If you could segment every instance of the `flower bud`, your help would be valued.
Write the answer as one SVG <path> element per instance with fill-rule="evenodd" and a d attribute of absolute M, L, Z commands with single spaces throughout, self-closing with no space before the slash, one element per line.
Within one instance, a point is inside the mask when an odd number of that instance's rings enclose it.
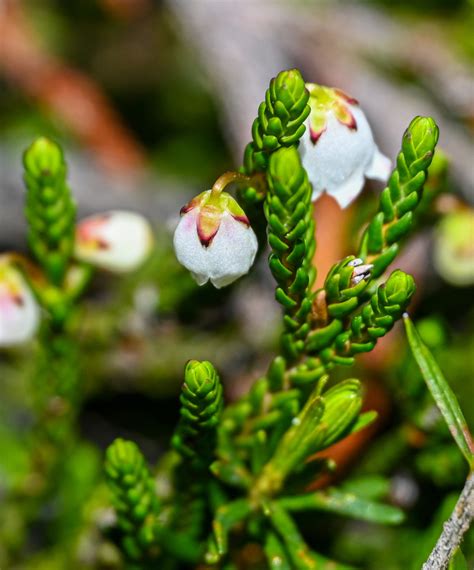
<path fill-rule="evenodd" d="M 325 409 L 321 422 L 327 425 L 327 430 L 320 448 L 323 449 L 342 439 L 350 430 L 357 420 L 362 406 L 362 392 L 360 382 L 354 379 L 341 382 L 323 394 L 323 398 L 325 405 Z"/>
<path fill-rule="evenodd" d="M 448 283 L 457 286 L 468 286 L 474 284 L 474 210 L 466 209 L 451 213 L 443 218 L 436 231 L 434 245 L 434 264 L 437 271 Z"/>
<path fill-rule="evenodd" d="M 0 260 L 0 347 L 18 344 L 28 341 L 33 337 L 38 327 L 40 318 L 40 311 L 35 299 L 27 284 L 25 279 L 18 269 L 12 266 L 7 262 Z"/>
<path fill-rule="evenodd" d="M 379 287 L 379 297 L 384 306 L 394 306 L 392 313 L 395 311 L 395 307 L 403 307 L 402 311 L 402 313 L 415 291 L 415 284 L 412 276 L 400 270 L 395 270 L 389 277 L 384 286 Z"/>
<path fill-rule="evenodd" d="M 434 120 L 430 117 L 416 116 L 411 122 L 402 139 L 402 152 L 406 155 L 410 157 L 416 156 L 425 163 L 424 168 L 427 168 L 431 162 L 431 158 L 433 153 L 433 149 L 437 142 L 439 137 L 439 130 Z"/>
<path fill-rule="evenodd" d="M 324 191 L 335 198 L 341 207 L 346 207 L 357 197 L 364 185 L 364 177 L 377 179 L 385 182 L 389 177 L 391 165 L 390 160 L 381 153 L 374 141 L 371 129 L 367 120 L 357 101 L 340 90 L 307 83 L 306 87 L 310 93 L 309 103 L 312 110 L 307 121 L 307 129 L 301 140 L 300 149 L 303 165 L 313 186 L 313 200 L 317 199 Z"/>
<path fill-rule="evenodd" d="M 174 233 L 174 246 L 177 258 L 192 274 L 198 285 L 203 285 L 209 280 L 217 289 L 226 286 L 248 272 L 254 260 L 258 247 L 258 242 L 245 213 L 235 200 L 226 192 L 218 193 L 209 190 L 197 196 L 181 210 L 181 219 Z"/>
<path fill-rule="evenodd" d="M 82 220 L 78 225 L 76 230 L 75 257 L 79 260 L 109 271 L 120 273 L 132 271 L 138 268 L 148 257 L 153 247 L 153 236 L 150 224 L 144 217 L 134 212 L 122 211 L 112 211 L 95 215 Z"/>

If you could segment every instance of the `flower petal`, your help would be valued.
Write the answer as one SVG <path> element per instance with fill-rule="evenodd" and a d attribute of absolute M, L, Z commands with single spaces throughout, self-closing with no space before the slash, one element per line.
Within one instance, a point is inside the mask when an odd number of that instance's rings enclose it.
<path fill-rule="evenodd" d="M 381 153 L 378 148 L 376 148 L 371 163 L 368 167 L 365 172 L 365 176 L 368 178 L 379 180 L 383 182 L 387 181 L 390 175 L 392 167 L 392 163 L 390 159 Z"/>
<path fill-rule="evenodd" d="M 352 174 L 344 183 L 343 183 L 338 186 L 337 190 L 331 192 L 332 197 L 336 200 L 341 208 L 345 208 L 351 204 L 361 191 L 365 182 L 362 172 L 360 170 Z"/>

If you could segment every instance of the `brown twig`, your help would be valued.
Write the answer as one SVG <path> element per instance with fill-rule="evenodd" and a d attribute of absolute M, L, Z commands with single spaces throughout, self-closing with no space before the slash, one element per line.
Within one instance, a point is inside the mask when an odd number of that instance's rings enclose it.
<path fill-rule="evenodd" d="M 464 534 L 468 531 L 474 517 L 474 472 L 471 472 L 467 480 L 451 516 L 444 524 L 443 530 L 437 542 L 428 559 L 421 570 L 442 570 L 447 569 L 451 558 L 462 541 Z"/>

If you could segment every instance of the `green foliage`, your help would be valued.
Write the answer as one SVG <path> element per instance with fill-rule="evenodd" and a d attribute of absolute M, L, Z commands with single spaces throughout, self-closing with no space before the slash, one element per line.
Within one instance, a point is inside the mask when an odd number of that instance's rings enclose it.
<path fill-rule="evenodd" d="M 312 306 L 312 298 L 311 287 L 315 278 L 315 270 L 312 264 L 315 247 L 313 212 L 311 201 L 312 189 L 295 146 L 287 148 L 282 148 L 271 155 L 267 174 L 268 188 L 264 209 L 268 225 L 268 241 L 272 250 L 269 259 L 270 270 L 278 284 L 275 295 L 278 302 L 283 306 L 285 313 L 283 321 L 285 330 L 281 340 L 282 354 L 289 362 L 295 361 L 304 351 L 304 340 L 309 331 L 308 317 Z"/>
<path fill-rule="evenodd" d="M 246 147 L 244 160 L 245 168 L 248 174 L 258 171 L 265 171 L 268 166 L 268 158 L 270 154 L 282 146 L 289 146 L 297 144 L 305 130 L 304 122 L 311 110 L 307 104 L 309 95 L 300 72 L 295 69 L 280 72 L 277 77 L 271 80 L 269 88 L 265 95 L 265 101 L 260 104 L 257 117 L 252 125 L 252 135 L 253 141 Z"/>
<path fill-rule="evenodd" d="M 75 428 L 73 423 L 78 412 L 77 405 L 80 399 L 80 389 L 79 385 L 80 373 L 80 358 L 76 344 L 68 334 L 52 334 L 46 329 L 41 336 L 41 343 L 38 351 L 37 366 L 33 380 L 36 411 L 38 415 L 38 427 L 34 435 L 38 443 L 34 447 L 35 454 L 45 449 L 45 442 L 49 442 L 48 449 L 50 445 L 49 453 L 61 453 L 65 445 L 69 445 Z"/>
<path fill-rule="evenodd" d="M 438 128 L 431 118 L 416 117 L 405 132 L 396 166 L 381 197 L 379 206 L 364 232 L 358 254 L 339 260 L 330 270 L 321 289 L 313 291 L 316 269 L 312 264 L 316 245 L 310 183 L 297 149 L 309 113 L 308 94 L 299 70 L 288 70 L 273 78 L 252 128 L 252 141 L 246 148 L 239 189 L 240 203 L 252 209 L 252 222 L 266 223 L 270 270 L 276 282 L 275 296 L 283 310 L 280 348 L 267 369 L 244 396 L 224 408 L 222 383 L 212 362 L 192 360 L 186 364 L 181 392 L 179 421 L 171 440 L 171 450 L 156 469 L 151 469 L 135 442 L 116 439 L 106 451 L 105 473 L 116 518 L 101 530 L 123 552 L 128 569 L 160 568 L 174 570 L 183 567 L 241 568 L 245 546 L 257 546 L 258 554 L 270 569 L 320 570 L 348 568 L 316 552 L 318 545 L 307 543 L 302 512 L 315 511 L 382 525 L 397 525 L 405 519 L 402 510 L 384 502 L 390 486 L 387 478 L 369 474 L 340 486 L 310 492 L 307 487 L 336 468 L 334 462 L 320 452 L 370 424 L 377 417 L 375 412 L 362 413 L 363 385 L 358 379 L 341 380 L 333 371 L 338 366 L 353 366 L 359 354 L 371 352 L 404 314 L 416 290 L 413 278 L 399 269 L 384 277 L 410 232 L 437 193 L 423 201 L 423 190 L 438 138 Z M 75 443 L 77 413 L 82 398 L 79 350 L 74 335 L 74 318 L 78 298 L 91 275 L 89 269 L 73 262 L 75 208 L 66 180 L 66 166 L 60 146 L 40 138 L 24 154 L 30 248 L 39 267 L 32 273 L 22 266 L 49 318 L 41 333 L 33 392 L 38 420 L 31 459 L 46 491 L 58 481 L 58 458 Z M 459 445 L 472 467 L 472 445 L 461 411 L 433 359 L 407 319 L 408 338 L 419 366 Z M 92 486 L 93 469 L 73 477 L 70 472 L 81 464 L 81 453 L 66 468 L 66 477 Z M 71 513 L 84 497 L 79 493 L 63 498 L 68 528 L 73 528 Z M 421 452 L 418 456 L 420 473 L 434 470 Z M 406 436 L 401 429 L 394 439 L 401 449 L 400 439 Z M 423 427 L 421 419 L 412 416 L 412 426 Z M 452 567 L 463 563 L 459 554 Z M 447 456 L 441 444 L 440 458 Z"/>
<path fill-rule="evenodd" d="M 265 95 L 265 100 L 260 104 L 257 117 L 252 125 L 252 142 L 248 144 L 245 150 L 243 171 L 248 175 L 267 171 L 270 155 L 280 148 L 296 145 L 306 129 L 304 123 L 310 112 L 310 108 L 308 104 L 309 93 L 306 89 L 304 80 L 298 70 L 294 69 L 280 72 L 277 77 L 271 80 L 270 85 Z M 247 205 L 263 200 L 264 196 L 257 188 L 249 187 L 241 191 L 240 198 Z"/>
<path fill-rule="evenodd" d="M 184 461 L 189 460 L 193 468 L 198 470 L 207 469 L 213 460 L 216 441 L 217 429 L 223 404 L 222 386 L 216 371 L 210 362 L 189 361 L 185 369 L 185 378 L 181 395 L 180 421 L 171 444 L 182 457 Z"/>
<path fill-rule="evenodd" d="M 334 513 L 348 517 L 375 523 L 384 524 L 400 524 L 404 518 L 403 512 L 397 508 L 391 506 L 373 502 L 363 498 L 359 498 L 351 493 L 345 493 L 341 492 L 336 489 L 328 489 L 327 491 L 319 492 L 297 496 L 286 497 L 279 500 L 280 505 L 290 512 L 310 510 L 316 510 Z"/>
<path fill-rule="evenodd" d="M 375 278 L 380 276 L 395 258 L 400 249 L 400 242 L 412 228 L 414 212 L 421 200 L 423 188 L 427 175 L 427 170 L 432 161 L 439 134 L 438 127 L 432 118 L 422 117 L 416 117 L 410 124 L 403 136 L 401 150 L 397 158 L 397 165 L 391 176 L 387 187 L 382 191 L 378 211 L 364 232 L 358 255 L 363 260 L 373 264 L 372 275 Z"/>
<path fill-rule="evenodd" d="M 25 212 L 29 227 L 28 234 L 28 240 L 31 251 L 38 262 L 44 269 L 49 281 L 56 286 L 62 285 L 67 267 L 71 257 L 74 245 L 75 220 L 76 210 L 69 188 L 66 181 L 67 169 L 61 148 L 55 143 L 45 138 L 38 138 L 25 152 L 23 160 L 25 171 L 24 178 L 27 189 L 26 208 Z"/>
<path fill-rule="evenodd" d="M 134 442 L 118 439 L 107 449 L 105 468 L 108 484 L 111 490 L 113 503 L 117 516 L 117 525 L 121 534 L 121 544 L 128 559 L 136 564 L 135 568 L 142 568 L 144 564 L 156 558 L 157 552 L 153 528 L 154 520 L 159 510 L 159 504 L 154 489 L 154 483 L 144 458 L 137 446 Z"/>
<path fill-rule="evenodd" d="M 223 405 L 223 391 L 218 374 L 210 362 L 191 361 L 186 365 L 184 383 L 182 388 L 181 397 L 180 420 L 172 440 L 172 445 L 181 458 L 175 472 L 176 497 L 174 507 L 174 518 L 177 529 L 194 538 L 202 535 L 208 506 L 207 501 L 209 468 L 215 457 L 215 449 L 217 441 L 217 430 Z"/>

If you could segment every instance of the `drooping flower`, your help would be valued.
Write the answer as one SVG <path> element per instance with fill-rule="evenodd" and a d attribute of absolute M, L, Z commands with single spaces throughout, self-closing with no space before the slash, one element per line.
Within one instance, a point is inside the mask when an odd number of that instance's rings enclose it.
<path fill-rule="evenodd" d="M 197 196 L 181 210 L 181 219 L 174 233 L 174 246 L 177 258 L 192 274 L 198 284 L 202 285 L 210 281 L 217 289 L 226 286 L 248 272 L 254 260 L 258 247 L 257 239 L 243 210 L 233 198 L 225 192 L 219 193 L 208 190 Z"/>
<path fill-rule="evenodd" d="M 76 232 L 75 249 L 75 257 L 79 260 L 113 272 L 122 273 L 135 270 L 144 262 L 151 252 L 153 244 L 153 233 L 150 225 L 144 217 L 136 213 L 127 211 L 110 211 L 85 218 L 78 224 Z"/>
<path fill-rule="evenodd" d="M 303 163 L 313 187 L 313 200 L 317 199 L 324 191 L 335 198 L 341 207 L 346 207 L 357 197 L 364 185 L 365 177 L 377 179 L 385 182 L 389 177 L 391 165 L 390 160 L 381 153 L 374 141 L 371 129 L 365 115 L 359 106 L 357 100 L 338 89 L 329 88 L 310 83 L 306 85 L 310 93 L 309 103 L 312 110 L 307 121 L 307 128 L 301 140 L 299 147 Z"/>
<path fill-rule="evenodd" d="M 0 260 L 0 346 L 9 346 L 25 342 L 31 339 L 34 335 L 39 325 L 40 317 L 40 311 L 35 299 L 27 284 L 25 279 L 18 269 L 14 268 L 8 261 Z"/>

